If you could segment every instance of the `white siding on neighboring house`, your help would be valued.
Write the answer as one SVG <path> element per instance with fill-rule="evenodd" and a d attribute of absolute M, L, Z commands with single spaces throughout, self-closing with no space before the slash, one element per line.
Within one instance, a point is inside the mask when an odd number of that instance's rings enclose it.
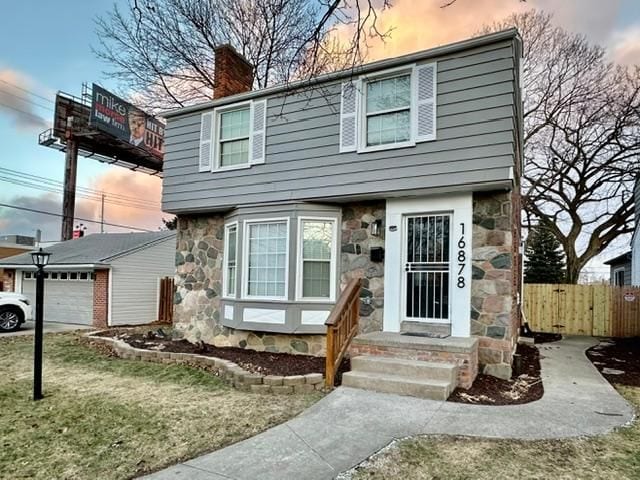
<path fill-rule="evenodd" d="M 636 286 L 640 286 L 640 232 L 638 232 L 637 226 L 632 239 L 632 247 L 631 270 L 631 285 Z"/>
<path fill-rule="evenodd" d="M 156 244 L 128 254 L 111 261 L 111 325 L 144 324 L 157 320 L 159 279 L 168 276 L 173 276 L 175 272 L 175 260 L 176 238 L 172 236 Z"/>

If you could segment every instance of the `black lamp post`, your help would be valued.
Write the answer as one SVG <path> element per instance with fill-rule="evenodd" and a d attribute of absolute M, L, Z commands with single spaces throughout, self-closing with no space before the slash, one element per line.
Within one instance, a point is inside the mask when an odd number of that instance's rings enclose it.
<path fill-rule="evenodd" d="M 43 251 L 41 247 L 39 251 L 31 253 L 33 264 L 37 267 L 36 276 L 36 301 L 35 324 L 34 366 L 33 400 L 39 400 L 43 398 L 42 391 L 42 368 L 43 346 L 43 326 L 44 280 L 44 268 L 49 262 L 50 253 Z"/>

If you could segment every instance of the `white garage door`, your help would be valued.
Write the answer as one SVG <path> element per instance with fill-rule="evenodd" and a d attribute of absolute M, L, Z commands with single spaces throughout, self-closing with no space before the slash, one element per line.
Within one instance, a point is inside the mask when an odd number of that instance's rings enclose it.
<path fill-rule="evenodd" d="M 45 281 L 44 322 L 58 322 L 91 325 L 93 317 L 93 281 L 91 272 L 68 271 L 70 272 L 46 272 L 47 277 Z M 35 281 L 30 271 L 23 274 L 22 291 L 35 303 Z"/>

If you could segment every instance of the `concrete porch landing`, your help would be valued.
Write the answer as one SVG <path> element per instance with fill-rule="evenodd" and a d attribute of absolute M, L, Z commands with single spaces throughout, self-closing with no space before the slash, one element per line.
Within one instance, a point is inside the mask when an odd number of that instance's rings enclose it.
<path fill-rule="evenodd" d="M 440 434 L 529 440 L 572 437 L 604 434 L 633 420 L 634 410 L 599 373 L 583 353 L 598 341 L 587 337 L 576 337 L 541 346 L 543 378 L 545 393 L 541 400 L 523 405 L 494 407 L 458 404 L 378 393 L 340 387 L 296 418 L 249 439 L 145 477 L 153 480 L 224 479 L 257 479 L 328 480 L 360 463 L 395 439 L 420 434 Z"/>
<path fill-rule="evenodd" d="M 477 376 L 478 370 L 478 337 L 456 337 L 436 338 L 420 336 L 414 336 L 391 332 L 372 332 L 356 336 L 352 341 L 349 351 L 350 356 L 388 357 L 409 360 L 451 364 L 457 366 L 457 380 L 455 387 L 469 388 Z"/>

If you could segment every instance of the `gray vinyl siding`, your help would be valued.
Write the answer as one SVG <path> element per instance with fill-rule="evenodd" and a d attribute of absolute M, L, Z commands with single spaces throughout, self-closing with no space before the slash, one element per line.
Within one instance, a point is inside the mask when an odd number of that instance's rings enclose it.
<path fill-rule="evenodd" d="M 158 296 L 159 279 L 167 276 L 173 277 L 175 273 L 175 258 L 176 238 L 172 236 L 155 244 L 115 259 L 111 263 L 111 325 L 121 325 L 146 324 L 157 320 Z"/>
<path fill-rule="evenodd" d="M 174 213 L 225 210 L 249 204 L 290 201 L 339 201 L 423 194 L 463 189 L 468 190 L 510 187 L 518 150 L 516 73 L 515 42 L 511 39 L 429 60 L 437 62 L 437 140 L 410 147 L 365 153 L 338 153 L 341 82 L 334 82 L 301 93 L 268 97 L 266 145 L 266 163 L 246 169 L 222 172 L 198 172 L 200 112 L 170 118 L 167 125 L 163 191 L 163 210 Z"/>
<path fill-rule="evenodd" d="M 617 263 L 610 265 L 610 282 L 613 286 L 614 282 L 614 272 L 620 268 L 624 268 L 624 285 L 632 285 L 632 264 L 631 259 L 627 259 L 627 260 Z"/>

